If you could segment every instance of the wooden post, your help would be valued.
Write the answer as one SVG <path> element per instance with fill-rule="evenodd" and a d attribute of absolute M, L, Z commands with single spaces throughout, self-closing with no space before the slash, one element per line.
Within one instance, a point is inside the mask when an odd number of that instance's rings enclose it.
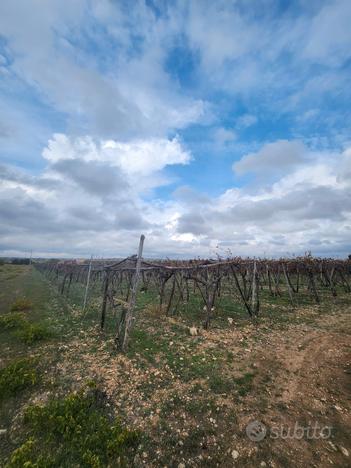
<path fill-rule="evenodd" d="M 101 322 L 100 326 L 102 331 L 104 327 L 106 313 L 107 301 L 108 290 L 109 282 L 109 272 L 110 271 L 106 270 L 106 274 L 104 282 L 104 286 L 103 299 L 101 314 Z"/>
<path fill-rule="evenodd" d="M 128 305 L 126 314 L 125 319 L 125 323 L 123 339 L 121 346 L 122 351 L 125 352 L 127 351 L 130 332 L 133 324 L 133 315 L 136 299 L 137 290 L 140 277 L 140 273 L 142 258 L 143 247 L 145 236 L 141 235 L 140 239 L 137 259 L 136 263 L 136 267 L 134 275 L 132 282 L 132 286 L 130 298 Z"/>
<path fill-rule="evenodd" d="M 282 266 L 284 275 L 286 282 L 287 288 L 289 295 L 291 304 L 294 305 L 294 299 L 293 292 L 290 281 L 289 280 L 288 273 L 287 273 L 285 265 L 283 264 Z"/>
<path fill-rule="evenodd" d="M 87 301 L 88 291 L 89 287 L 90 279 L 92 264 L 93 255 L 91 255 L 91 259 L 90 260 L 88 272 L 86 286 L 84 298 L 83 307 L 83 313 L 85 310 Z"/>
<path fill-rule="evenodd" d="M 251 309 L 254 315 L 257 315 L 259 310 L 258 290 L 257 285 L 257 268 L 256 261 L 254 261 L 253 271 L 252 282 L 252 288 L 251 305 Z"/>

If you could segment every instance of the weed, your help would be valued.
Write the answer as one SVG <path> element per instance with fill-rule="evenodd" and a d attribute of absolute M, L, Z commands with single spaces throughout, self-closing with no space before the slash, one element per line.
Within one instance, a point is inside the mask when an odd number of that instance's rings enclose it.
<path fill-rule="evenodd" d="M 8 314 L 2 315 L 0 318 L 0 328 L 3 330 L 9 330 L 19 328 L 23 326 L 26 321 L 25 316 L 21 313 L 10 313 Z"/>
<path fill-rule="evenodd" d="M 6 367 L 0 370 L 0 401 L 8 397 L 15 395 L 28 387 L 32 387 L 38 383 L 39 377 L 34 361 L 31 359 L 21 359 L 12 363 Z"/>
<path fill-rule="evenodd" d="M 219 394 L 227 393 L 232 392 L 234 388 L 235 382 L 231 379 L 226 378 L 218 374 L 212 374 L 209 379 L 208 382 L 209 387 L 214 393 Z"/>
<path fill-rule="evenodd" d="M 24 422 L 28 430 L 28 439 L 17 449 L 13 452 L 8 464 L 8 468 L 43 466 L 57 467 L 72 466 L 101 468 L 107 466 L 131 466 L 128 461 L 139 441 L 140 435 L 136 432 L 123 428 L 119 421 L 110 417 L 106 410 L 106 399 L 105 394 L 95 388 L 80 391 L 69 395 L 63 399 L 50 401 L 46 406 L 31 406 L 26 409 L 24 416 Z"/>
<path fill-rule="evenodd" d="M 234 379 L 236 386 L 238 394 L 243 397 L 247 395 L 247 394 L 251 392 L 253 385 L 253 379 L 255 375 L 255 373 L 251 372 L 247 372 L 241 377 Z"/>
<path fill-rule="evenodd" d="M 194 379 L 201 378 L 206 378 L 216 371 L 220 365 L 218 361 L 212 361 L 211 356 L 203 355 L 199 355 L 195 354 L 188 356 L 181 356 L 177 354 L 169 354 L 165 357 L 167 358 L 167 362 L 170 367 L 184 382 L 188 382 Z"/>
<path fill-rule="evenodd" d="M 31 309 L 33 305 L 31 301 L 25 298 L 19 298 L 13 303 L 11 307 L 11 311 L 15 312 L 16 311 L 26 311 Z"/>
<path fill-rule="evenodd" d="M 185 403 L 184 408 L 188 413 L 196 417 L 197 416 L 202 415 L 210 411 L 210 412 L 215 410 L 216 408 L 216 404 L 215 399 L 209 398 L 210 399 L 200 398 L 193 398 Z"/>
<path fill-rule="evenodd" d="M 38 341 L 46 339 L 52 336 L 52 332 L 48 329 L 46 325 L 39 323 L 31 323 L 25 318 L 24 314 L 20 312 L 6 314 L 0 317 L 0 326 L 2 330 L 11 330 L 15 331 L 15 335 L 23 342 L 27 344 L 32 344 Z"/>
<path fill-rule="evenodd" d="M 32 344 L 38 341 L 44 340 L 52 336 L 52 332 L 44 325 L 39 323 L 37 324 L 32 324 L 28 323 L 24 323 L 20 329 L 15 332 L 16 336 L 22 341 L 27 344 Z"/>

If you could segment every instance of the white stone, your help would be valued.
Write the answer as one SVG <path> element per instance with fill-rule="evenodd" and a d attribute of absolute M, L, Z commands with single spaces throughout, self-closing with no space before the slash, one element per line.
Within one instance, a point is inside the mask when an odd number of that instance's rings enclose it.
<path fill-rule="evenodd" d="M 231 454 L 233 459 L 236 460 L 239 456 L 239 452 L 236 450 L 232 450 Z"/>
<path fill-rule="evenodd" d="M 345 447 L 341 446 L 340 445 L 340 449 L 342 453 L 345 457 L 349 457 L 349 453 L 347 449 Z"/>
<path fill-rule="evenodd" d="M 332 449 L 332 450 L 337 451 L 337 448 L 333 442 L 329 441 L 328 442 L 328 443 Z"/>
<path fill-rule="evenodd" d="M 198 335 L 198 331 L 196 327 L 190 327 L 189 330 L 191 336 L 196 336 Z"/>

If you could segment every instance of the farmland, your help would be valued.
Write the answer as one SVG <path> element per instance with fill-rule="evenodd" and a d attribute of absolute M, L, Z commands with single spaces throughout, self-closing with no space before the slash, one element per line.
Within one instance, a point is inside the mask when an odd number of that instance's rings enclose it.
<path fill-rule="evenodd" d="M 164 284 L 164 299 L 160 302 L 162 285 L 154 271 L 146 288 L 147 274 L 140 282 L 133 313 L 137 318 L 131 332 L 128 348 L 122 353 L 116 345 L 116 330 L 121 312 L 129 303 L 128 268 L 116 272 L 120 279 L 118 283 L 111 278 L 107 291 L 104 324 L 101 328 L 105 280 L 104 269 L 93 269 L 86 310 L 82 310 L 87 268 L 68 265 L 37 270 L 32 266 L 1 265 L 1 308 L 0 441 L 1 465 L 22 466 L 27 462 L 41 466 L 221 466 L 348 466 L 350 458 L 350 317 L 351 299 L 341 275 L 332 283 L 322 278 L 314 291 L 306 275 L 302 275 L 299 294 L 291 296 L 284 271 L 278 281 L 279 294 L 270 293 L 267 273 L 250 261 L 246 299 L 253 313 L 249 313 L 239 291 L 224 281 L 218 297 L 209 310 L 196 279 L 203 280 L 205 276 L 192 267 L 188 298 L 186 284 L 181 295 L 179 271 Z M 331 428 L 330 438 L 265 438 L 259 442 L 248 439 L 245 428 L 252 420 L 258 420 L 268 428 L 318 425 Z M 296 273 L 290 264 L 290 283 L 296 289 Z M 256 288 L 252 278 L 253 268 L 258 270 Z M 211 312 L 210 323 L 206 324 L 207 312 Z M 259 294 L 259 310 L 254 308 Z"/>

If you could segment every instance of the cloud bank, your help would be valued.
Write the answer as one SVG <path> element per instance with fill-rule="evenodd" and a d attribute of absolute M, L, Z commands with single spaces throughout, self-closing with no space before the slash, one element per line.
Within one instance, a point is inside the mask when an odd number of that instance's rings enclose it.
<path fill-rule="evenodd" d="M 36 256 L 122 256 L 135 251 L 141 231 L 146 235 L 146 255 L 157 257 L 174 256 L 185 257 L 221 255 L 292 255 L 311 250 L 314 254 L 344 256 L 351 252 L 351 175 L 350 110 L 351 2 L 344 0 L 283 4 L 274 0 L 250 3 L 239 1 L 177 2 L 135 1 L 132 9 L 125 1 L 54 0 L 50 2 L 6 0 L 0 4 L 0 250 L 3 255 L 25 255 L 31 248 Z"/>

